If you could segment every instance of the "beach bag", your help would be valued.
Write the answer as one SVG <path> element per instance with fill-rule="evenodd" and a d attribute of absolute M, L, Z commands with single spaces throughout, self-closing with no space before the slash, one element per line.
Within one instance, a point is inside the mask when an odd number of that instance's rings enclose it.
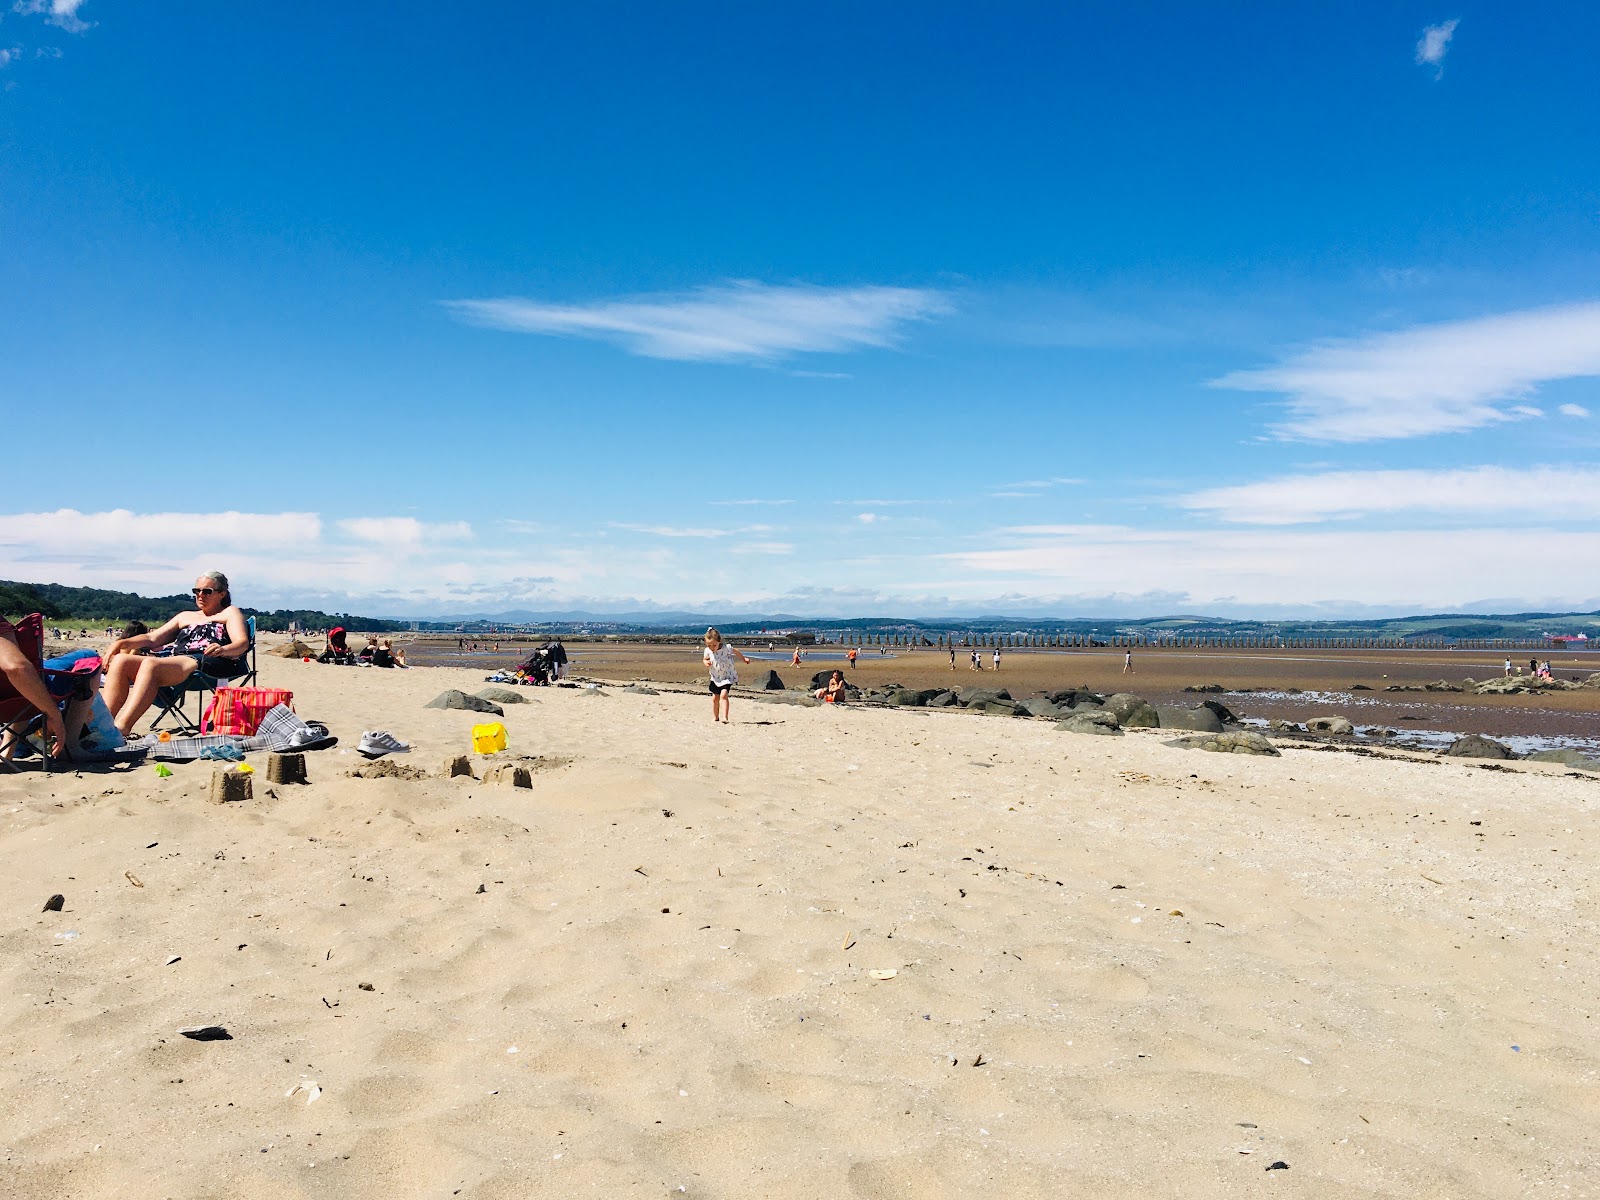
<path fill-rule="evenodd" d="M 256 734 L 263 717 L 280 703 L 292 710 L 293 693 L 287 690 L 251 687 L 236 688 L 219 687 L 201 723 L 201 734 L 220 733 L 242 736 L 252 736 Z"/>
<path fill-rule="evenodd" d="M 473 725 L 472 736 L 474 750 L 481 754 L 491 754 L 507 748 L 507 736 L 504 724 L 497 722 Z"/>

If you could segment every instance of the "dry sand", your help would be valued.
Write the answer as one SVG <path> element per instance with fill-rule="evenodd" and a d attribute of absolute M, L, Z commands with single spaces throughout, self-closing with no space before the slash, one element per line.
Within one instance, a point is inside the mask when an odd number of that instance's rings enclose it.
<path fill-rule="evenodd" d="M 351 669 L 262 658 L 262 683 L 293 688 L 301 715 L 327 720 L 350 748 L 363 728 L 388 727 L 417 747 L 398 760 L 430 771 L 425 781 L 349 779 L 354 753 L 311 755 L 311 782 L 226 807 L 206 802 L 212 764 L 0 778 L 0 1197 L 18 1197 L 957 1197 L 1486 1197 L 1593 1195 L 1600 1186 L 1595 816 L 1600 780 L 1550 768 L 1381 760 L 1295 749 L 1269 760 L 1169 749 L 1159 731 L 1106 740 L 1059 733 L 1051 724 L 944 712 L 789 707 L 736 697 L 732 727 L 712 727 L 704 695 L 539 690 L 505 715 L 513 753 L 543 756 L 531 790 L 438 778 L 440 760 L 465 750 L 474 714 L 421 707 L 446 686 L 477 690 L 483 671 Z M 225 1024 L 233 1040 L 195 1043 L 176 1030 Z M 309 1079 L 321 1098 L 284 1094 Z"/>

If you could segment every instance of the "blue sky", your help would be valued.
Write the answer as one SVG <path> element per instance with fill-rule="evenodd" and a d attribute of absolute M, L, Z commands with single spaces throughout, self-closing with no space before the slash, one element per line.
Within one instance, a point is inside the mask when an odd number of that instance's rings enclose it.
<path fill-rule="evenodd" d="M 171 592 L 212 564 L 233 574 L 241 600 L 403 615 L 507 609 L 685 607 L 812 614 L 1302 615 L 1600 606 L 1600 98 L 1592 73 L 1600 10 L 1584 5 L 924 5 L 136 4 L 106 0 L 19 0 L 0 19 L 0 386 L 6 413 L 44 418 L 48 452 L 11 451 L 0 479 L 0 577 Z"/>

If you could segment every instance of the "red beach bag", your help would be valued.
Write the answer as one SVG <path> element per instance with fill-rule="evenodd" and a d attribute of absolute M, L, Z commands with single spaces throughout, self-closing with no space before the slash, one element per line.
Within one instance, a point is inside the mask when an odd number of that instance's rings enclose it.
<path fill-rule="evenodd" d="M 214 698 L 201 724 L 201 733 L 218 733 L 248 736 L 256 734 L 261 719 L 279 703 L 293 708 L 293 693 L 287 690 L 249 687 L 239 688 L 218 687 L 215 692 Z"/>

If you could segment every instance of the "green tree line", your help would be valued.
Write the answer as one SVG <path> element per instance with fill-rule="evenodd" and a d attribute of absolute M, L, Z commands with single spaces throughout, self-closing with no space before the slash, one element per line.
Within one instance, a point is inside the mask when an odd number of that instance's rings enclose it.
<path fill-rule="evenodd" d="M 132 593 L 47 583 L 0 581 L 0 614 L 15 618 L 37 611 L 50 621 L 78 620 L 121 624 L 135 619 L 153 627 L 192 607 L 192 597 L 186 594 L 149 598 Z M 316 610 L 262 610 L 245 607 L 241 610 L 255 618 L 261 631 L 286 631 L 292 621 L 302 628 L 325 629 L 337 624 L 355 632 L 391 632 L 409 628 L 405 623 L 347 614 L 330 614 Z"/>

